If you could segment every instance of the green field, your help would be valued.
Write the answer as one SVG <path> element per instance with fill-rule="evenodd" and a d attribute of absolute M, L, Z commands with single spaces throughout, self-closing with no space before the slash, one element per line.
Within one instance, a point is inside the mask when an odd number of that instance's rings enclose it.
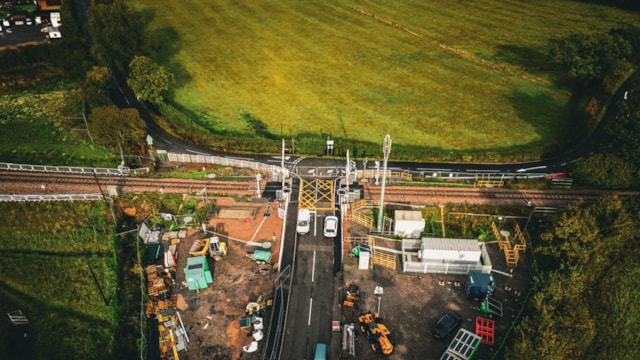
<path fill-rule="evenodd" d="M 73 85 L 61 82 L 41 85 L 30 90 L 8 95 L 0 95 L 0 161 L 4 162 L 34 164 L 79 166 L 97 166 L 114 167 L 118 164 L 119 160 L 107 150 L 100 146 L 91 144 L 83 126 L 70 131 L 61 126 L 68 115 L 64 115 L 65 99 L 72 96 Z M 80 116 L 79 108 L 75 116 Z"/>
<path fill-rule="evenodd" d="M 495 152 L 526 150 L 540 153 L 553 147 L 567 129 L 571 105 L 564 75 L 554 70 L 545 55 L 548 41 L 576 32 L 604 31 L 624 23 L 640 23 L 638 15 L 605 7 L 560 0 L 527 1 L 515 0 L 454 1 L 444 0 L 302 2 L 277 0 L 238 2 L 189 0 L 166 2 L 135 0 L 131 2 L 150 22 L 150 29 L 160 42 L 159 62 L 177 76 L 171 98 L 178 106 L 189 111 L 204 127 L 217 134 L 249 131 L 240 113 L 248 112 L 264 122 L 274 136 L 290 138 L 308 133 L 380 144 L 388 132 L 396 145 L 415 145 L 445 151 L 478 151 Z"/>
<path fill-rule="evenodd" d="M 0 211 L 3 215 L 3 230 L 0 234 L 0 299 L 0 311 L 4 319 L 0 323 L 0 354 L 6 359 L 107 359 L 113 354 L 115 331 L 117 274 L 111 228 L 106 219 L 110 218 L 107 206 L 100 202 L 60 203 L 0 203 Z M 12 325 L 4 313 L 20 309 L 31 322 L 27 325 Z M 89 265 L 95 274 L 99 287 L 93 279 Z M 106 304 L 100 290 L 106 299 Z"/>

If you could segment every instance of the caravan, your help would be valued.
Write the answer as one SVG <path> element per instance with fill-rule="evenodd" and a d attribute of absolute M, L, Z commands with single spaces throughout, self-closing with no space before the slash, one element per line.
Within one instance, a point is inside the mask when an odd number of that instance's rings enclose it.
<path fill-rule="evenodd" d="M 300 208 L 298 212 L 297 225 L 297 230 L 298 234 L 303 235 L 308 233 L 310 229 L 310 211 L 306 208 Z"/>

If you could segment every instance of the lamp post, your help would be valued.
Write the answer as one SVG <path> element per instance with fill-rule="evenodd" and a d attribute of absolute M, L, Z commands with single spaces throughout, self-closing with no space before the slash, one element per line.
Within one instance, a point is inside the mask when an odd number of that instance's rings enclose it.
<path fill-rule="evenodd" d="M 366 179 L 367 178 L 366 173 L 366 167 L 368 160 L 368 158 L 366 157 L 362 160 L 363 164 L 363 177 Z"/>
<path fill-rule="evenodd" d="M 257 188 L 256 193 L 258 198 L 260 198 L 261 197 L 260 188 L 261 175 L 262 174 L 258 173 L 256 175 L 256 180 Z"/>
<path fill-rule="evenodd" d="M 383 218 L 384 202 L 385 188 L 386 180 L 387 162 L 391 147 L 391 140 L 390 135 L 387 134 L 384 141 L 383 154 L 384 154 L 383 165 L 382 185 L 381 190 L 380 207 L 378 217 L 377 231 L 381 233 Z"/>

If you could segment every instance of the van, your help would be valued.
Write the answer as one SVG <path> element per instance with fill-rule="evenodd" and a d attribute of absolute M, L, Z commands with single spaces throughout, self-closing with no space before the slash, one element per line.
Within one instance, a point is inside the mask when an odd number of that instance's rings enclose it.
<path fill-rule="evenodd" d="M 305 208 L 301 208 L 298 212 L 297 225 L 297 230 L 298 234 L 303 235 L 308 233 L 310 229 L 310 214 L 309 210 Z"/>
<path fill-rule="evenodd" d="M 314 347 L 313 360 L 328 360 L 328 347 L 326 344 L 322 343 L 316 343 Z"/>

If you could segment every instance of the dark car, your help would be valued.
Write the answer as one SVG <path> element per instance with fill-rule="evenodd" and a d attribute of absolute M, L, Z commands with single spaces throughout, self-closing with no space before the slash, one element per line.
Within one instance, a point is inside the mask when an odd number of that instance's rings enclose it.
<path fill-rule="evenodd" d="M 432 333 L 435 338 L 440 339 L 445 339 L 462 324 L 463 319 L 457 312 L 453 311 L 449 311 L 442 316 L 432 328 Z"/>

